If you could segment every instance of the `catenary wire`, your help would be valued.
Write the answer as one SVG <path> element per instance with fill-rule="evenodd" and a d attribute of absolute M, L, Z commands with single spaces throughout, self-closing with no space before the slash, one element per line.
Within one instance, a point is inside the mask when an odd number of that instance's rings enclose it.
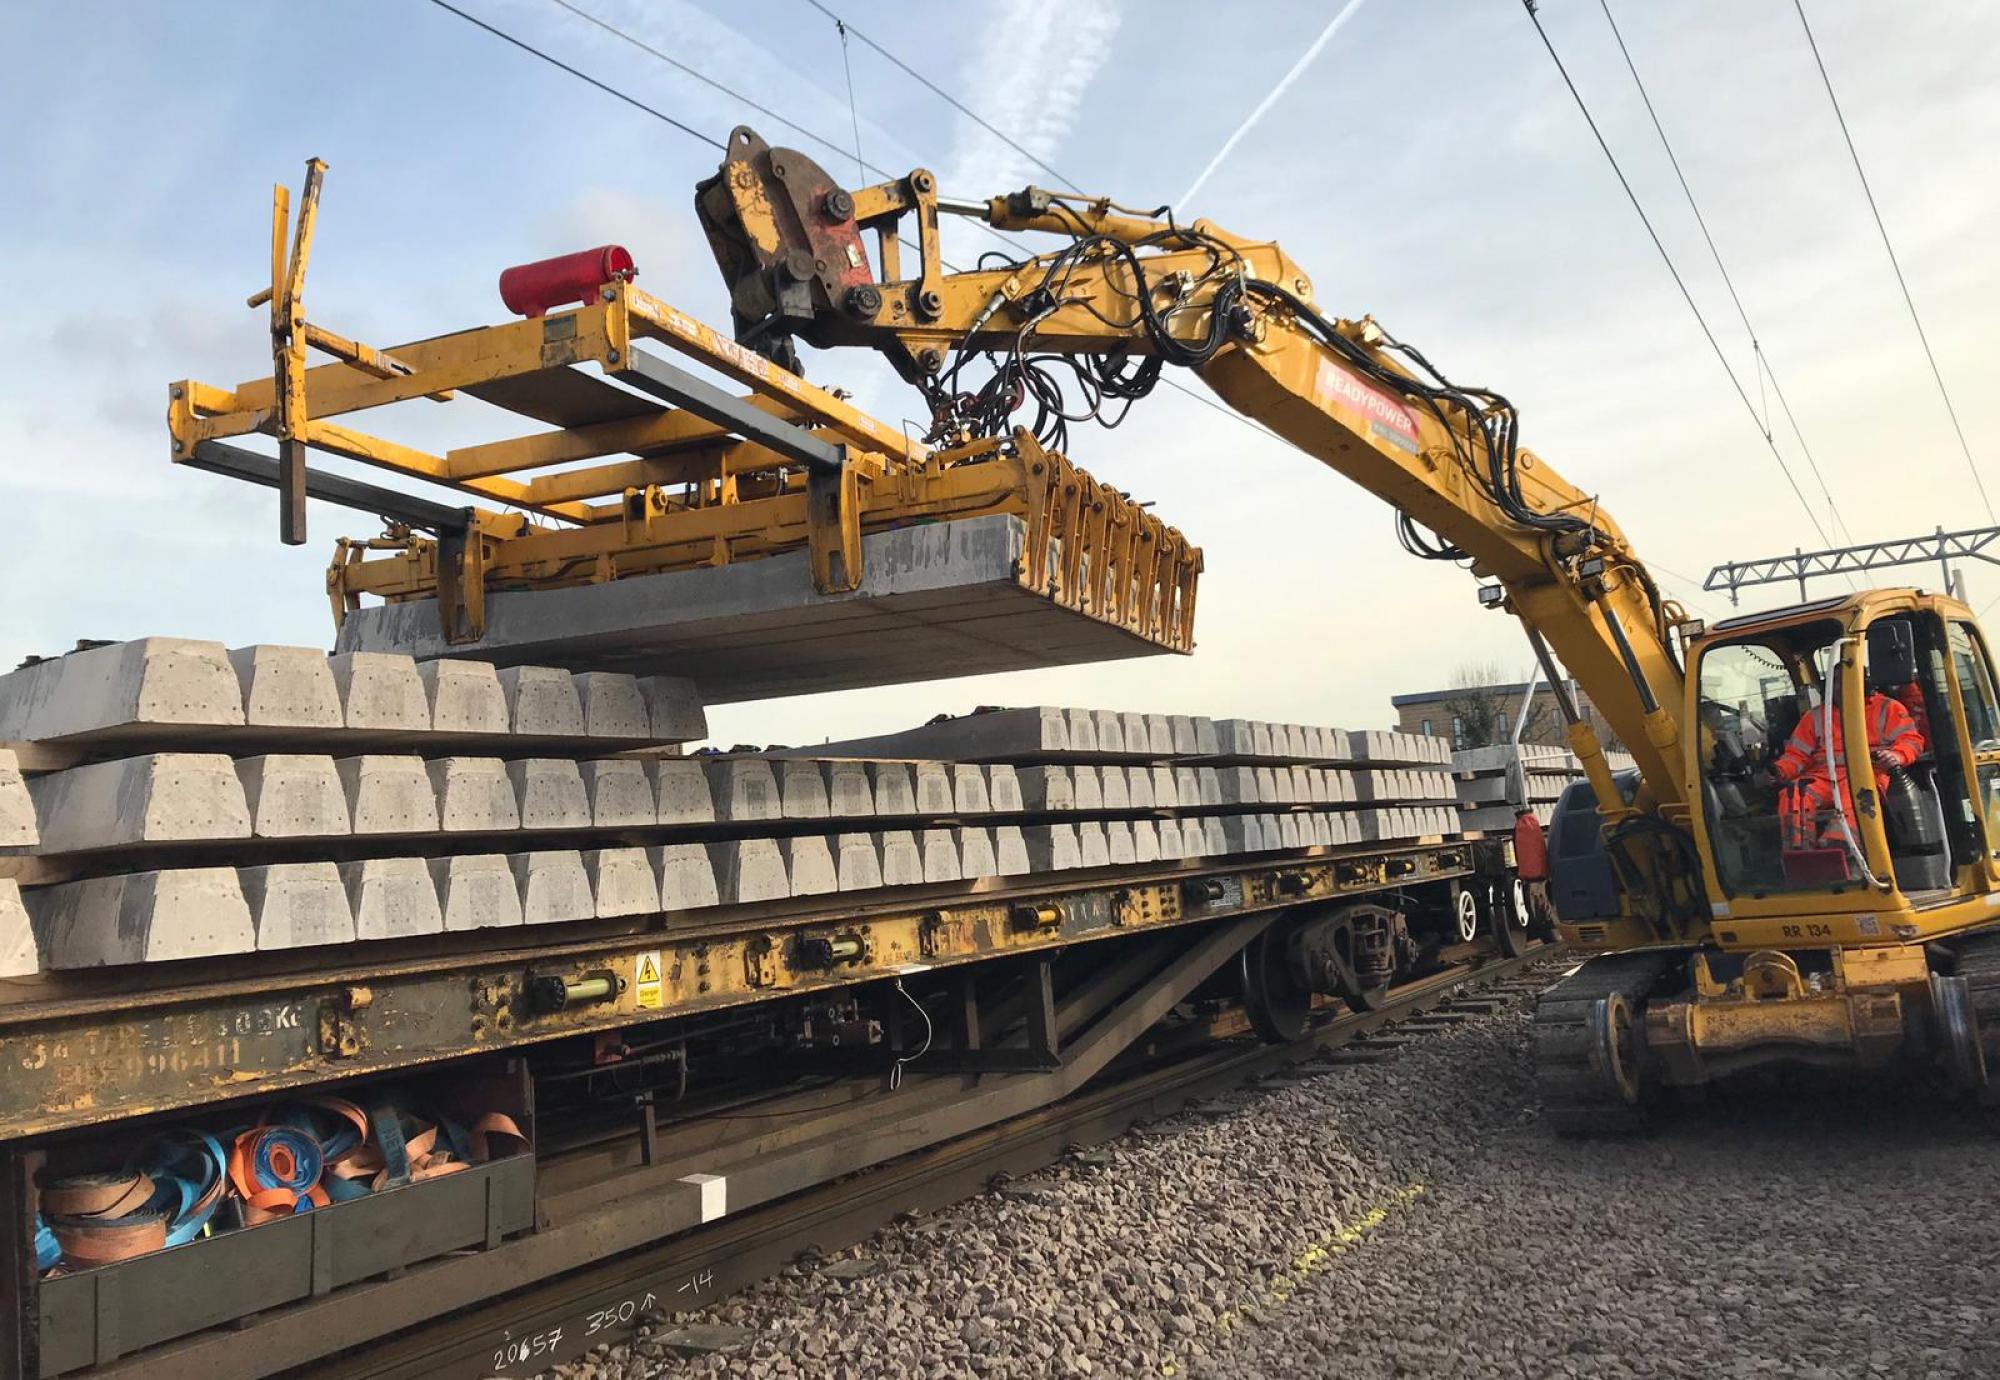
<path fill-rule="evenodd" d="M 451 4 L 448 0 L 430 0 L 433 4 L 455 15 L 494 36 L 548 63 L 610 95 L 717 149 L 725 148 L 723 141 L 696 129 L 621 90 L 610 85 Z"/>
<path fill-rule="evenodd" d="M 1598 0 L 1623 59 L 1727 291 L 1748 336 L 1759 377 L 1760 397 L 1766 377 L 1820 490 L 1833 521 L 1853 544 L 1854 538 L 1801 431 L 1744 304 L 1716 244 L 1712 234 L 1615 19 L 1608 0 Z M 1764 412 L 1764 431 L 1770 433 L 1768 406 Z"/>
<path fill-rule="evenodd" d="M 692 126 L 457 7 L 446 0 L 430 0 L 433 4 L 609 95 L 719 150 L 726 147 L 723 141 Z M 795 131 L 838 152 L 845 152 L 839 145 L 800 126 L 743 95 L 708 78 L 704 74 L 562 0 L 553 2 L 640 48 Z M 1284 439 L 1269 428 L 1170 378 L 1167 385 L 1211 410 L 1282 444 Z M 1019 248 L 1017 242 L 988 227 L 981 226 L 1011 248 Z M 879 175 L 887 175 L 861 159 L 857 154 L 857 163 Z M 857 30 L 855 36 L 883 51 Z M 945 261 L 945 267 L 960 272 L 957 266 Z"/>
<path fill-rule="evenodd" d="M 864 174 L 892 181 L 894 175 L 862 157 L 857 107 L 854 102 L 851 68 L 848 73 L 850 109 L 854 124 L 854 147 L 850 150 L 836 141 L 798 123 L 621 28 L 567 0 L 549 0 L 554 5 L 728 97 L 836 154 L 853 157 Z M 1011 248 L 1021 248 L 1019 242 L 983 222 L 974 222 L 974 227 Z M 847 57 L 845 38 L 847 32 L 864 37 L 850 28 L 842 33 L 843 63 Z M 956 265 L 945 262 L 943 266 L 960 272 Z M 499 33 L 489 25 L 480 26 Z M 609 91 L 601 82 L 592 82 Z M 906 238 L 903 243 L 915 248 Z"/>
<path fill-rule="evenodd" d="M 548 0 L 555 6 L 758 113 L 786 128 L 836 153 L 853 154 L 864 169 L 879 176 L 888 176 L 882 170 L 862 161 L 859 156 L 858 130 L 855 150 L 851 150 L 785 117 L 769 107 L 718 81 L 696 68 L 623 29 L 567 0 Z"/>
<path fill-rule="evenodd" d="M 620 89 L 483 20 L 445 0 L 429 0 L 433 4 L 611 96 L 716 149 L 726 149 L 726 142 L 695 128 Z M 845 156 L 849 150 L 790 121 L 740 93 L 718 83 L 685 64 L 561 0 L 551 2 L 586 19 L 735 99 L 740 101 L 801 134 Z M 1020 244 L 990 227 L 976 222 L 977 227 L 1016 250 Z M 940 262 L 953 272 L 963 271 L 956 265 L 941 258 Z M 917 248 L 911 241 L 903 239 L 905 246 Z"/>
<path fill-rule="evenodd" d="M 852 70 L 848 30 L 845 24 L 836 19 L 836 27 L 839 37 L 854 140 L 854 155 L 857 166 L 865 177 L 867 164 L 863 156 L 856 95 Z"/>
<path fill-rule="evenodd" d="M 1833 544 L 1756 410 L 1651 221 L 1541 23 L 1536 0 L 1522 0 L 1535 29 L 1630 202 L 1722 367 L 1818 536 L 1826 545 Z"/>
<path fill-rule="evenodd" d="M 1971 474 L 1990 521 L 1995 521 L 1995 510 L 1971 450 L 1907 283 L 1819 49 L 1801 0 L 1794 0 L 1796 10 L 1871 213 L 1951 423 L 1968 470 Z"/>
<path fill-rule="evenodd" d="M 917 70 L 836 13 L 820 0 L 805 0 L 815 9 L 912 78 L 985 130 L 1073 192 L 1083 194 L 1078 186 L 1043 160 L 924 76 Z"/>

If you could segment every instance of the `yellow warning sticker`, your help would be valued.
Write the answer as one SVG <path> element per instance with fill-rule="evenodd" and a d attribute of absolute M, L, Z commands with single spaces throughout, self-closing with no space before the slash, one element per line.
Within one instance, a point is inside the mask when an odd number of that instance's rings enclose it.
<path fill-rule="evenodd" d="M 635 956 L 635 981 L 636 1005 L 641 1009 L 660 1009 L 663 1005 L 663 985 L 660 951 L 647 951 Z"/>

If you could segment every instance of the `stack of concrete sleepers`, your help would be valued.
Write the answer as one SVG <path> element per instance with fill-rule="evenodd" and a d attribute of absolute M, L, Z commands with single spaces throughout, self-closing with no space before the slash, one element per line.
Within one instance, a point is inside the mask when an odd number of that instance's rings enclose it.
<path fill-rule="evenodd" d="M 1513 797 L 1510 769 L 1518 756 L 1527 795 L 1526 806 L 1545 827 L 1550 822 L 1556 802 L 1569 786 L 1586 780 L 1580 759 L 1565 747 L 1526 743 L 1459 750 L 1453 757 L 1460 828 L 1469 832 L 1494 832 L 1512 829 L 1516 821 L 1519 803 Z M 1635 763 L 1628 753 L 1607 752 L 1606 757 L 1614 772 L 1631 769 Z"/>
<path fill-rule="evenodd" d="M 1348 734 L 1355 760 L 1359 798 L 1372 804 L 1374 837 L 1388 839 L 1455 834 L 1460 827 L 1456 812 L 1456 794 L 1449 769 L 1450 747 L 1446 739 L 1391 730 L 1361 730 Z"/>
<path fill-rule="evenodd" d="M 422 659 L 469 655 L 504 665 L 523 663 L 692 677 L 708 703 L 740 702 L 776 696 L 935 679 L 942 663 L 960 675 L 1107 661 L 1174 650 L 1168 641 L 1105 614 L 1074 608 L 1025 582 L 1031 526 L 1016 515 L 996 513 L 867 532 L 862 538 L 861 586 L 842 594 L 816 594 L 804 550 L 717 565 L 551 589 L 489 591 L 483 637 L 469 646 L 448 643 L 435 599 L 416 599 L 361 608 L 349 614 L 339 632 L 339 650 L 410 654 Z"/>
<path fill-rule="evenodd" d="M 454 661 L 418 666 L 404 657 L 158 640 L 86 650 L 0 678 L 0 726 L 24 746 L 31 772 L 0 775 L 1 945 L 15 972 L 149 962 L 582 920 L 679 915 L 714 907 L 1096 868 L 1138 867 L 1386 841 L 1440 831 L 1427 816 L 1428 769 L 1387 763 L 1421 754 L 1362 745 L 1353 766 L 1322 766 L 1310 759 L 1355 757 L 1348 743 L 1158 716 L 1107 716 L 1093 748 L 1010 752 L 992 743 L 937 744 L 990 759 L 853 757 L 840 752 L 679 756 L 669 746 L 704 734 L 704 712 L 684 681 Z M 1253 745 L 1233 761 L 1224 741 Z"/>
<path fill-rule="evenodd" d="M 1450 835 L 1458 829 L 1448 743 L 1439 738 L 1376 730 L 1348 730 L 1252 720 L 1043 706 L 984 710 L 892 734 L 798 749 L 798 755 L 884 759 L 960 754 L 1023 765 L 1066 768 L 1074 775 L 1073 793 L 1086 799 L 1122 796 L 1153 808 L 1192 808 L 1196 803 L 1240 816 L 1254 806 L 1292 806 L 1286 812 L 1262 811 L 1271 824 L 1238 818 L 1226 827 L 1247 838 L 1287 837 L 1294 827 L 1326 846 Z M 1196 790 L 1178 792 L 1174 806 L 1163 802 L 1164 791 L 1137 786 L 1131 768 L 1166 768 L 1169 783 L 1185 768 Z M 1287 827 L 1281 814 L 1327 817 Z M 1113 767 L 1122 767 L 1129 782 L 1120 784 Z"/>
<path fill-rule="evenodd" d="M 790 751 L 790 755 L 840 757 L 975 757 L 994 761 L 1203 759 L 1210 760 L 1451 766 L 1450 746 L 1443 738 L 1377 730 L 1349 730 L 1253 720 L 1066 707 L 983 708 L 960 716 L 941 716 L 917 728 Z"/>
<path fill-rule="evenodd" d="M 605 818 L 657 820 L 648 761 L 625 753 L 703 737 L 706 717 L 690 686 L 675 680 L 450 661 L 419 666 L 407 657 L 270 646 L 225 650 L 219 643 L 160 638 L 83 649 L 0 677 L 0 741 L 18 744 L 0 786 L 0 948 L 12 956 L 9 973 L 299 947 L 597 914 L 608 901 L 657 911 L 661 892 L 645 850 L 568 847 L 508 848 L 506 834 L 563 837 Z"/>

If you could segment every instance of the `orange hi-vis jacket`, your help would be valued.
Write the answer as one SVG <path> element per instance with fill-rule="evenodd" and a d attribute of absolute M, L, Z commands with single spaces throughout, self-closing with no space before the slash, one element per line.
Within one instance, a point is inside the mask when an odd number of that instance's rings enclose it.
<path fill-rule="evenodd" d="M 1912 681 L 1892 692 L 1891 696 L 1905 707 L 1910 713 L 1923 745 L 1929 747 L 1930 729 L 1928 712 L 1920 685 Z"/>
<path fill-rule="evenodd" d="M 1905 768 L 1913 764 L 1924 750 L 1925 740 L 1909 710 L 1900 701 L 1878 692 L 1870 692 L 1865 703 L 1868 748 L 1889 750 Z M 1820 745 L 1821 711 L 1816 709 L 1804 713 L 1784 749 L 1772 765 L 1781 780 L 1823 781 L 1827 778 L 1826 756 Z M 1846 793 L 1847 775 L 1844 754 L 1842 714 L 1837 704 L 1832 719 L 1832 756 L 1836 764 L 1838 784 L 1843 797 Z M 1876 767 L 1874 774 L 1877 791 L 1886 791 L 1890 782 L 1886 772 Z"/>

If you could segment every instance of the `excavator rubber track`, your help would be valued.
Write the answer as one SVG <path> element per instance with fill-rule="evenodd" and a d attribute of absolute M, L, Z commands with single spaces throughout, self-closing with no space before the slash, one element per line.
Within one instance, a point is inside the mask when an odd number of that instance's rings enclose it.
<path fill-rule="evenodd" d="M 1965 935 L 1955 947 L 1955 976 L 1964 986 L 1968 1008 L 1974 1020 L 1973 1034 L 1979 1047 L 1978 1068 L 1965 1070 L 1960 1079 L 1961 1084 L 1970 1083 L 1980 1102 L 1989 1109 L 2000 1108 L 2000 1089 L 1992 1076 L 2000 1070 L 2000 930 Z"/>
<path fill-rule="evenodd" d="M 1540 994 L 1534 1015 L 1533 1048 L 1537 1085 L 1546 1122 L 1560 1134 L 1574 1136 L 1640 1133 L 1649 1123 L 1642 1071 L 1644 1003 L 1661 981 L 1684 961 L 1685 951 L 1652 951 L 1596 957 Z"/>

